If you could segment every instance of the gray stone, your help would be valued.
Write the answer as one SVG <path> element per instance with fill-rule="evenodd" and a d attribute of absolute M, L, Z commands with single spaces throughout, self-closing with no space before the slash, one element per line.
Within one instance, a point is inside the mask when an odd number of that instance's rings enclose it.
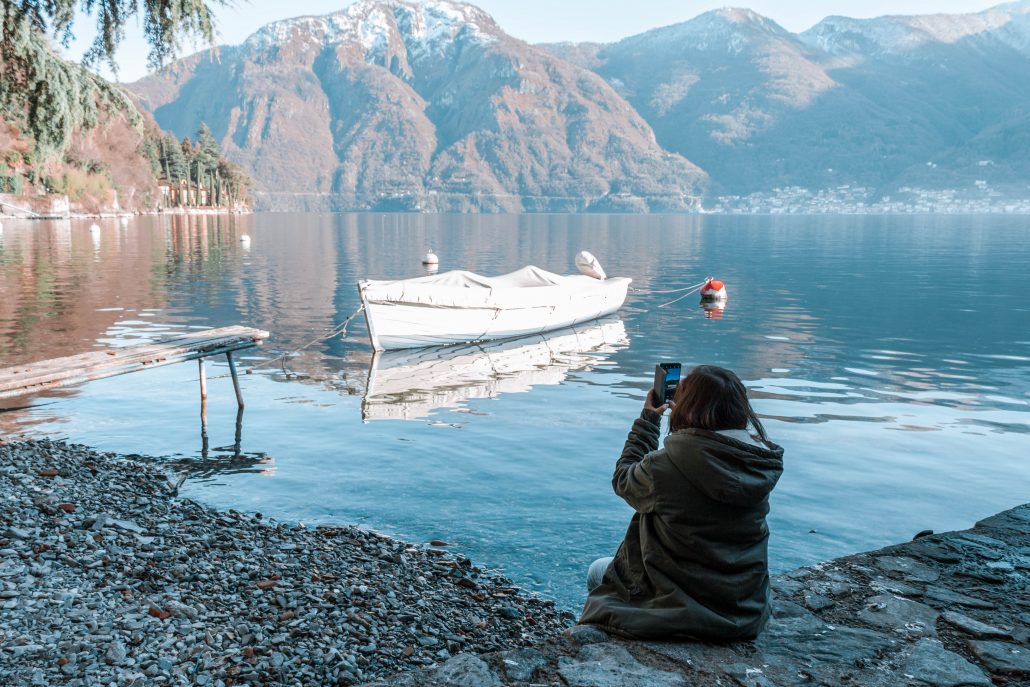
<path fill-rule="evenodd" d="M 131 520 L 124 520 L 109 518 L 106 524 L 113 527 L 136 533 L 142 533 L 146 530 Z"/>
<path fill-rule="evenodd" d="M 515 608 L 511 606 L 503 606 L 497 610 L 497 614 L 506 619 L 513 620 L 517 620 L 521 615 L 519 611 Z"/>
<path fill-rule="evenodd" d="M 114 641 L 110 646 L 105 655 L 105 662 L 110 665 L 120 665 L 124 663 L 127 657 L 127 654 L 125 646 L 122 642 Z"/>
<path fill-rule="evenodd" d="M 1015 567 L 1012 563 L 1002 560 L 988 562 L 986 565 L 988 569 L 1002 572 L 1009 572 L 1014 571 Z"/>
<path fill-rule="evenodd" d="M 906 580 L 922 582 L 933 582 L 939 579 L 940 573 L 933 568 L 912 558 L 901 556 L 881 556 L 875 559 L 877 566 L 884 570 L 902 574 Z"/>
<path fill-rule="evenodd" d="M 948 544 L 927 539 L 922 539 L 905 545 L 905 551 L 911 555 L 919 557 L 929 558 L 941 563 L 953 564 L 961 561 L 961 556 Z"/>
<path fill-rule="evenodd" d="M 31 538 L 31 533 L 27 530 L 15 527 L 8 527 L 3 534 L 4 538 L 25 540 Z"/>
<path fill-rule="evenodd" d="M 833 606 L 835 602 L 831 598 L 821 595 L 809 590 L 805 590 L 803 593 L 803 597 L 804 605 L 810 609 L 816 611 L 825 609 Z"/>
<path fill-rule="evenodd" d="M 952 625 L 966 633 L 978 639 L 1011 639 L 1011 634 L 999 628 L 984 623 L 963 614 L 953 611 L 947 611 L 942 614 L 942 619 Z"/>
<path fill-rule="evenodd" d="M 959 655 L 943 648 L 938 641 L 927 639 L 920 639 L 907 658 L 902 670 L 905 678 L 936 687 L 982 686 L 991 687 L 993 683 L 982 670 Z"/>
<path fill-rule="evenodd" d="M 872 660 L 878 652 L 890 646 L 892 642 L 890 638 L 881 633 L 865 629 L 826 624 L 809 613 L 807 617 L 772 618 L 765 630 L 755 642 L 755 647 L 764 654 L 763 660 L 756 663 L 767 663 L 790 671 L 799 666 L 808 666 L 821 663 L 829 665 L 854 665 L 860 661 Z"/>
<path fill-rule="evenodd" d="M 579 644 L 591 644 L 595 643 L 606 642 L 610 640 L 610 636 L 598 627 L 590 625 L 575 625 L 563 631 L 562 635 L 566 638 Z"/>
<path fill-rule="evenodd" d="M 777 687 L 775 682 L 766 677 L 762 669 L 745 663 L 736 663 L 723 666 L 724 672 L 731 677 L 742 687 Z"/>
<path fill-rule="evenodd" d="M 695 642 L 673 641 L 651 641 L 639 643 L 644 647 L 682 664 L 688 665 L 704 672 L 713 673 L 719 666 L 736 663 L 742 660 L 742 655 L 735 650 L 733 645 L 715 644 L 707 644 Z"/>
<path fill-rule="evenodd" d="M 502 681 L 484 661 L 470 654 L 460 654 L 444 662 L 435 672 L 434 679 L 452 687 L 501 687 Z"/>
<path fill-rule="evenodd" d="M 925 598 L 939 602 L 943 604 L 956 604 L 973 608 L 990 609 L 995 609 L 997 604 L 954 591 L 946 588 L 931 586 L 926 589 L 924 594 Z"/>
<path fill-rule="evenodd" d="M 905 582 L 884 577 L 878 577 L 870 582 L 869 587 L 874 591 L 907 596 L 921 596 L 924 594 L 923 590 Z"/>
<path fill-rule="evenodd" d="M 653 668 L 645 665 L 632 656 L 623 645 L 612 643 L 587 645 L 583 647 L 575 658 L 560 657 L 558 671 L 570 687 L 687 687 L 686 679 L 680 674 Z"/>
<path fill-rule="evenodd" d="M 800 581 L 777 577 L 772 578 L 770 586 L 773 593 L 785 598 L 793 595 L 801 591 L 805 588 L 804 584 Z"/>
<path fill-rule="evenodd" d="M 810 589 L 816 593 L 825 596 L 833 598 L 848 594 L 855 590 L 855 585 L 845 580 L 834 579 L 835 576 L 830 576 L 830 579 L 817 580 L 809 584 Z"/>
<path fill-rule="evenodd" d="M 939 614 L 936 610 L 924 604 L 888 594 L 882 594 L 867 599 L 864 608 L 858 612 L 859 619 L 874 626 L 891 629 L 904 634 L 916 636 L 936 636 L 935 622 Z"/>
<path fill-rule="evenodd" d="M 540 651 L 529 648 L 523 648 L 518 650 L 504 652 L 502 656 L 505 675 L 508 680 L 518 682 L 531 682 L 536 671 L 548 664 L 548 660 Z"/>
<path fill-rule="evenodd" d="M 975 656 L 992 672 L 997 673 L 1016 675 L 1030 675 L 1030 649 L 1019 645 L 998 641 L 969 640 L 968 643 Z"/>

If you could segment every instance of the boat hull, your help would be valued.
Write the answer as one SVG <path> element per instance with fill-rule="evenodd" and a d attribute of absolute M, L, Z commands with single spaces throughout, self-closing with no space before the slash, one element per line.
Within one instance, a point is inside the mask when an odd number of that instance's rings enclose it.
<path fill-rule="evenodd" d="M 614 313 L 624 303 L 631 278 L 609 278 L 588 289 L 579 289 L 555 299 L 549 304 L 535 303 L 526 307 L 446 306 L 404 302 L 380 301 L 369 299 L 365 288 L 358 284 L 373 350 L 392 350 L 474 342 L 531 335 L 571 326 Z"/>

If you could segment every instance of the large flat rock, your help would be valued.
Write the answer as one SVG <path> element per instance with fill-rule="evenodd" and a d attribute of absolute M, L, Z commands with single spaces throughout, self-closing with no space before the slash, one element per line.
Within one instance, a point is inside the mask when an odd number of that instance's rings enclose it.
<path fill-rule="evenodd" d="M 937 640 L 921 639 L 914 647 L 906 659 L 899 684 L 904 684 L 903 680 L 913 680 L 920 684 L 929 685 L 933 687 L 956 687 L 965 686 L 992 687 L 992 681 L 982 670 L 959 655 L 946 649 Z"/>
<path fill-rule="evenodd" d="M 583 647 L 575 658 L 561 657 L 558 662 L 558 671 L 570 687 L 687 687 L 687 682 L 682 674 L 650 667 L 635 659 L 624 646 L 617 644 L 591 644 Z"/>

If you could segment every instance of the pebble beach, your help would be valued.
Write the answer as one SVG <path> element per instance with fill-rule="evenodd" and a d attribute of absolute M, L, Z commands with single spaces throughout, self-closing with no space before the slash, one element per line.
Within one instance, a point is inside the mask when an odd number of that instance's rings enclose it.
<path fill-rule="evenodd" d="M 444 541 L 406 543 L 370 530 L 347 526 L 310 528 L 233 511 L 221 512 L 178 496 L 174 477 L 156 461 L 103 453 L 60 441 L 39 440 L 0 444 L 0 685 L 214 685 L 349 685 L 444 662 L 456 654 L 489 652 L 534 645 L 560 634 L 574 619 L 551 602 L 522 592 L 503 576 L 479 568 L 466 557 L 449 552 Z"/>

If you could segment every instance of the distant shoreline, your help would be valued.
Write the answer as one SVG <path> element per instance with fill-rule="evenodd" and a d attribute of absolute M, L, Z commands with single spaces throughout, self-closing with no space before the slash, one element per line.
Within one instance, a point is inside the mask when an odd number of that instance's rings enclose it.
<path fill-rule="evenodd" d="M 159 210 L 86 213 L 45 214 L 37 213 L 30 214 L 0 213 L 0 219 L 39 220 L 101 219 L 124 218 L 140 216 L 181 215 L 241 215 L 254 213 L 253 209 L 223 208 L 176 208 Z"/>

